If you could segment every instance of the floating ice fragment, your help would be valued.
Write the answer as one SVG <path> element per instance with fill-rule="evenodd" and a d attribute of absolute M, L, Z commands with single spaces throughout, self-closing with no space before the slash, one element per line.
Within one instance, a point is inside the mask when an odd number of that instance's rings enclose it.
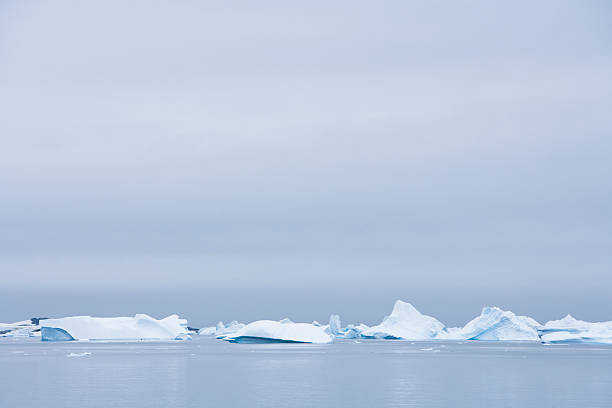
<path fill-rule="evenodd" d="M 91 355 L 91 352 L 83 352 L 81 353 L 70 353 L 66 356 L 69 357 L 83 357 Z"/>

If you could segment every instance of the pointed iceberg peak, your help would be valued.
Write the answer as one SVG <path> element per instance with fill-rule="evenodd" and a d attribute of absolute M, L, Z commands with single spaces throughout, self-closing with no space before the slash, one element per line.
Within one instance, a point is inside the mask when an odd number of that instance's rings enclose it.
<path fill-rule="evenodd" d="M 392 311 L 390 316 L 396 317 L 407 316 L 419 316 L 423 315 L 411 304 L 400 300 L 396 300 Z"/>
<path fill-rule="evenodd" d="M 421 314 L 416 308 L 409 303 L 397 300 L 390 315 L 384 318 L 382 322 L 378 325 L 365 330 L 361 333 L 362 337 L 371 338 L 401 339 L 412 340 L 424 340 L 433 339 L 438 333 L 444 329 L 444 325 L 433 317 Z"/>

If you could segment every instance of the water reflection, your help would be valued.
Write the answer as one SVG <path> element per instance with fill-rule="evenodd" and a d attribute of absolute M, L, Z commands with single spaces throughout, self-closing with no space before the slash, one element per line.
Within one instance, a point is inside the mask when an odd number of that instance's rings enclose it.
<path fill-rule="evenodd" d="M 205 338 L 197 338 L 187 343 L 111 344 L 55 344 L 0 342 L 0 366 L 3 372 L 0 384 L 0 406 L 119 407 L 197 407 L 212 406 L 235 407 L 464 407 L 608 407 L 612 405 L 612 347 L 543 347 L 539 345 L 457 344 L 362 341 L 320 345 L 277 344 L 273 345 L 236 345 Z M 77 354 L 91 352 L 87 357 L 67 358 L 68 353 Z"/>

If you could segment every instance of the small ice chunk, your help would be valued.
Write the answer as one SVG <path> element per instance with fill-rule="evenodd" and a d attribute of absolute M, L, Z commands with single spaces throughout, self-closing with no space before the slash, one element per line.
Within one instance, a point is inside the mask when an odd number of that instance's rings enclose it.
<path fill-rule="evenodd" d="M 70 353 L 66 356 L 69 357 L 81 357 L 90 356 L 91 354 L 91 352 L 83 352 L 79 353 Z"/>

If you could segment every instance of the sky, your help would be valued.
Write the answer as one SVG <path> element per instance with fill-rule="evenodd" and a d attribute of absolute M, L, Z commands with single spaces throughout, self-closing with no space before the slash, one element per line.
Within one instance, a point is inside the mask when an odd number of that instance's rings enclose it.
<path fill-rule="evenodd" d="M 389 312 L 398 297 L 450 325 L 465 324 L 486 305 L 495 305 L 545 321 L 570 313 L 584 320 L 612 320 L 612 7 L 605 1 L 482 2 L 478 1 L 287 2 L 119 1 L 88 2 L 60 1 L 0 2 L 0 322 L 39 316 L 149 314 L 159 317 L 178 312 L 196 326 L 234 319 L 248 321 L 264 318 L 326 321 L 330 313 L 339 313 L 345 322 L 375 323 Z"/>

